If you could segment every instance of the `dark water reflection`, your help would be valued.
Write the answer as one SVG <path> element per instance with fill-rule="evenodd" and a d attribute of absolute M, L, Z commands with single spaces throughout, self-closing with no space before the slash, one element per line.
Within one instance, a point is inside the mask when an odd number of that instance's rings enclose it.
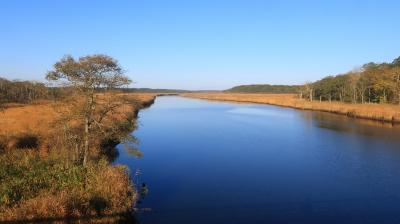
<path fill-rule="evenodd" d="M 349 134 L 361 135 L 365 135 L 369 137 L 381 139 L 385 139 L 389 141 L 400 141 L 399 130 L 400 132 L 400 127 L 398 124 L 394 124 L 362 119 L 352 119 L 345 116 L 339 116 L 334 114 L 323 112 L 303 112 L 303 117 L 312 125 L 340 132 L 345 132 Z M 379 131 L 376 130 L 379 129 Z"/>
<path fill-rule="evenodd" d="M 140 141 L 140 148 L 144 156 L 137 160 L 120 147 L 120 155 L 116 162 L 128 165 L 133 173 L 139 169 L 140 176 L 135 176 L 136 183 L 146 182 L 150 191 L 139 207 L 152 208 L 152 212 L 142 213 L 138 216 L 142 223 L 400 223 L 400 129 L 375 122 L 357 120 L 333 114 L 296 110 L 265 105 L 224 103 L 175 97 L 159 97 L 153 106 L 140 113 L 140 127 L 134 134 Z"/>

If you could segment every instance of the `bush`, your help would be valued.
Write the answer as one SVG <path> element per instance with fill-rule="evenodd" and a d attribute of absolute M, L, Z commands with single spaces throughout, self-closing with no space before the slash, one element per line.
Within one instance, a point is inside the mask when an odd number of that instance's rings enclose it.
<path fill-rule="evenodd" d="M 41 158 L 36 154 L 22 151 L 15 151 L 13 152 L 0 155 L 0 196 L 0 221 L 17 221 L 23 219 L 28 220 L 37 219 L 45 221 L 63 219 L 85 218 L 106 216 L 115 218 L 124 213 L 130 210 L 135 200 L 136 195 L 128 175 L 126 167 L 118 166 L 111 166 L 104 160 L 90 163 L 85 167 L 79 165 L 67 163 L 65 159 L 55 157 Z"/>

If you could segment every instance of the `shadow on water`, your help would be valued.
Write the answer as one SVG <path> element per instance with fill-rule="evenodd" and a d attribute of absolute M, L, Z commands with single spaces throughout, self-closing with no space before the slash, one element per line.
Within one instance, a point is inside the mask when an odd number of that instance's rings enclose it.
<path fill-rule="evenodd" d="M 101 149 L 100 154 L 104 157 L 111 163 L 115 162 L 118 158 L 120 156 L 120 152 L 117 145 L 121 145 L 124 150 L 122 153 L 132 158 L 140 159 L 144 154 L 138 149 L 139 142 L 134 136 L 130 135 L 125 137 L 122 141 L 113 139 L 109 139 L 102 141 L 100 149 Z M 130 178 L 132 182 L 139 197 L 136 203 L 136 205 L 140 205 L 148 193 L 149 191 L 147 184 L 144 182 L 140 181 L 141 172 L 139 168 L 134 170 L 130 170 Z M 98 206 L 95 208 L 98 213 L 102 211 L 106 206 L 106 204 L 103 204 L 102 201 L 97 201 L 94 203 Z M 122 221 L 116 223 L 139 223 L 131 213 L 132 218 L 126 220 L 126 216 Z M 135 213 L 139 212 L 148 211 L 152 210 L 148 208 L 139 208 L 135 206 Z M 91 220 L 82 220 L 85 221 L 93 221 Z M 77 221 L 82 221 L 81 219 Z"/>
<path fill-rule="evenodd" d="M 132 136 L 130 136 L 130 137 L 123 140 L 122 142 L 118 140 L 114 139 L 107 139 L 103 141 L 102 142 L 100 146 L 100 155 L 105 157 L 109 162 L 113 163 L 119 157 L 120 153 L 117 147 L 115 147 L 119 144 L 123 145 L 123 147 L 127 153 L 127 154 L 136 158 L 140 158 L 144 155 L 143 154 L 138 148 L 138 141 Z"/>
<path fill-rule="evenodd" d="M 100 149 L 100 154 L 105 157 L 108 161 L 112 163 L 113 162 L 119 157 L 119 152 L 117 148 L 115 147 L 120 143 L 118 140 L 112 139 L 106 139 L 101 142 Z"/>
<path fill-rule="evenodd" d="M 375 121 L 363 119 L 357 119 L 351 118 L 341 115 L 333 114 L 325 112 L 305 111 L 301 113 L 303 118 L 310 124 L 317 127 L 343 133 L 355 135 L 361 135 L 373 138 L 379 139 L 383 139 L 395 142 L 400 140 L 398 136 L 400 132 L 400 126 L 394 124 Z M 379 128 L 379 131 L 376 130 Z"/>

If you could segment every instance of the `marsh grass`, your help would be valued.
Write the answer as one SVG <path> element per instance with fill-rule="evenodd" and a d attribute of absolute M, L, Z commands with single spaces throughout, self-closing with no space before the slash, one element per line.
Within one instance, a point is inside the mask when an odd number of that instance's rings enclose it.
<path fill-rule="evenodd" d="M 89 163 L 86 167 L 72 163 L 68 163 L 62 155 L 51 154 L 45 158 L 39 156 L 34 152 L 30 151 L 14 150 L 16 151 L 6 153 L 0 156 L 0 207 L 0 221 L 17 221 L 21 219 L 29 220 L 37 218 L 82 217 L 104 215 L 121 214 L 130 210 L 136 198 L 136 194 L 129 178 L 126 167 L 120 166 L 109 166 L 108 162 L 104 160 Z"/>

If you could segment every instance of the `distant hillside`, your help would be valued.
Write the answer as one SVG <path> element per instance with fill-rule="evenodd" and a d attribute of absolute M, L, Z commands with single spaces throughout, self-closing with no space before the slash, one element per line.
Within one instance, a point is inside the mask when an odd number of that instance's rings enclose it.
<path fill-rule="evenodd" d="M 186 90 L 168 89 L 161 89 L 143 88 L 124 88 L 123 91 L 126 92 L 133 92 L 150 93 L 184 93 L 191 92 Z"/>
<path fill-rule="evenodd" d="M 297 93 L 300 87 L 301 86 L 291 85 L 274 85 L 264 84 L 261 84 L 257 85 L 244 85 L 236 86 L 230 89 L 226 90 L 225 91 L 225 92 L 248 93 Z"/>

